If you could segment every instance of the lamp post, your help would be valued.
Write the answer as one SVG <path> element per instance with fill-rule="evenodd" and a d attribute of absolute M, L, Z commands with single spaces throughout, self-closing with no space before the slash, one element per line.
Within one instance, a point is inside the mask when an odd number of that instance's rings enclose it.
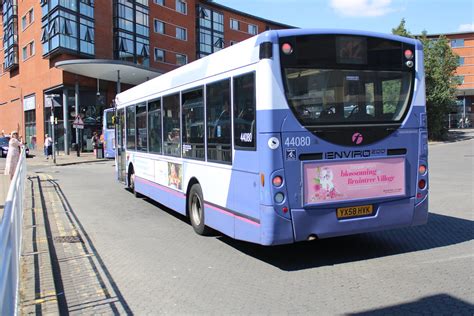
<path fill-rule="evenodd" d="M 9 87 L 15 89 L 19 89 L 20 91 L 20 96 L 19 100 L 20 106 L 20 128 L 21 130 L 19 132 L 20 135 L 25 136 L 25 141 L 26 139 L 26 135 L 24 135 L 24 113 L 23 102 L 23 98 L 22 87 L 18 87 L 13 85 L 9 85 Z"/>
<path fill-rule="evenodd" d="M 48 99 L 51 106 L 51 114 L 50 121 L 52 128 L 51 127 L 52 137 L 52 143 L 53 159 L 53 163 L 56 164 L 56 158 L 55 139 L 55 130 L 56 118 L 54 114 L 54 104 L 53 99 L 56 97 L 60 97 L 60 95 L 58 94 L 51 94 L 49 95 L 45 95 L 45 98 Z"/>

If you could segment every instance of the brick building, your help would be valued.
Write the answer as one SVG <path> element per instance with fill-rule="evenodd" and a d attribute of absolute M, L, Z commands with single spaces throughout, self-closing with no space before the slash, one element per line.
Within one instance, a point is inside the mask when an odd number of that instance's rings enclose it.
<path fill-rule="evenodd" d="M 207 55 L 269 29 L 288 28 L 288 26 L 243 13 L 207 0 L 117 0 L 105 1 L 83 0 L 0 0 L 1 12 L 0 36 L 3 45 L 0 50 L 0 129 L 8 133 L 18 129 L 30 146 L 42 147 L 44 134 L 51 130 L 50 118 L 53 114 L 57 121 L 55 129 L 58 149 L 68 151 L 71 143 L 76 143 L 76 134 L 71 125 L 77 114 L 83 118 L 85 125 L 82 141 L 85 146 L 93 131 L 101 129 L 101 115 L 104 108 L 110 107 L 117 92 Z"/>
<path fill-rule="evenodd" d="M 456 53 L 459 57 L 459 66 L 455 72 L 461 83 L 457 89 L 457 95 L 458 99 L 456 112 L 460 115 L 466 114 L 467 115 L 473 115 L 474 111 L 474 32 L 464 32 L 460 33 L 454 33 L 442 34 L 447 37 L 450 42 L 451 47 L 454 53 Z M 429 39 L 435 39 L 439 37 L 439 34 L 435 34 L 431 35 L 427 35 Z"/>

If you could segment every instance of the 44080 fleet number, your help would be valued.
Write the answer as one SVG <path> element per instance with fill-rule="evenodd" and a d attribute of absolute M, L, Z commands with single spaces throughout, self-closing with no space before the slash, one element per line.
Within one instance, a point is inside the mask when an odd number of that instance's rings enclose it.
<path fill-rule="evenodd" d="M 311 144 L 311 140 L 309 136 L 305 136 L 301 137 L 287 137 L 285 140 L 284 144 L 288 147 L 299 147 L 310 146 Z"/>

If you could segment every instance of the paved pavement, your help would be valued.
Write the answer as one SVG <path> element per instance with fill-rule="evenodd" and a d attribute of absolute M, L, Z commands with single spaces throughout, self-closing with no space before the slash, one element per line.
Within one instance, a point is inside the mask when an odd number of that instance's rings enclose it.
<path fill-rule="evenodd" d="M 23 313 L 54 313 L 68 311 L 73 314 L 290 314 L 412 314 L 417 313 L 474 315 L 473 173 L 474 141 L 468 133 L 454 142 L 430 144 L 430 222 L 424 226 L 274 247 L 264 247 L 237 241 L 218 235 L 207 237 L 196 236 L 185 218 L 147 199 L 137 199 L 114 180 L 114 162 L 106 161 L 69 166 L 53 166 L 40 163 L 31 165 L 28 195 L 31 201 L 25 211 L 24 270 L 22 305 Z"/>

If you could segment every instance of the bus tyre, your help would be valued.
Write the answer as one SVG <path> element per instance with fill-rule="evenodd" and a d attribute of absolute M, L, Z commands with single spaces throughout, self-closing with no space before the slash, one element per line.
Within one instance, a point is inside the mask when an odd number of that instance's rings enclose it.
<path fill-rule="evenodd" d="M 143 196 L 143 195 L 137 192 L 135 188 L 135 175 L 133 171 L 132 171 L 129 176 L 129 188 L 132 192 L 136 198 L 142 198 Z"/>
<path fill-rule="evenodd" d="M 202 191 L 200 185 L 196 183 L 191 187 L 188 198 L 188 208 L 191 224 L 195 232 L 200 235 L 208 235 L 211 231 L 205 224 L 204 205 L 204 201 Z"/>

